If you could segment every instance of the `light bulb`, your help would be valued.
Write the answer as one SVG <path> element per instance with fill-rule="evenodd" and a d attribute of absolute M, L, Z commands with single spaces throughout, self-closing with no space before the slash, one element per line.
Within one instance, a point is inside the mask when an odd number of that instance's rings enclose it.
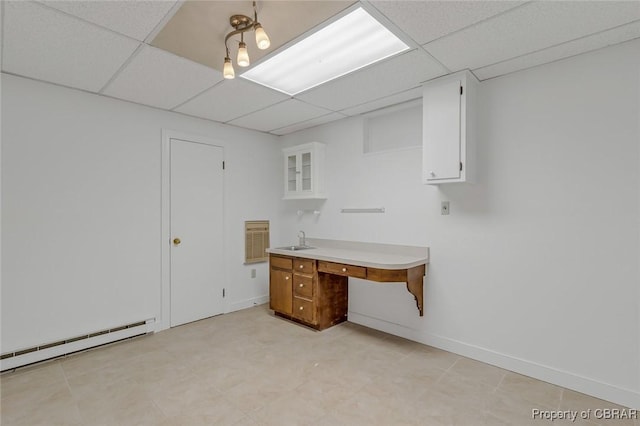
<path fill-rule="evenodd" d="M 260 23 L 256 23 L 254 29 L 255 27 L 255 31 L 256 43 L 259 49 L 264 50 L 270 47 L 270 40 L 268 36 L 262 27 Z"/>
<path fill-rule="evenodd" d="M 233 66 L 229 57 L 225 57 L 223 71 L 223 75 L 225 79 L 233 79 L 235 78 L 235 74 Z"/>
<path fill-rule="evenodd" d="M 242 67 L 246 67 L 250 65 L 250 62 L 248 52 L 246 47 L 246 43 L 240 41 L 239 46 L 237 58 L 237 64 Z"/>

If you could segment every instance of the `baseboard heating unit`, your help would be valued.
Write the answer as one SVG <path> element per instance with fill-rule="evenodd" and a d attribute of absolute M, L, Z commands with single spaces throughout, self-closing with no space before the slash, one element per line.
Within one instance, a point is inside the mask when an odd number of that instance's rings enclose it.
<path fill-rule="evenodd" d="M 155 318 L 141 321 L 124 325 L 109 329 L 102 330 L 71 338 L 54 342 L 50 342 L 45 344 L 12 352 L 5 353 L 0 355 L 0 371 L 6 371 L 38 362 L 71 354 L 76 352 L 111 343 L 151 333 L 154 331 Z"/>

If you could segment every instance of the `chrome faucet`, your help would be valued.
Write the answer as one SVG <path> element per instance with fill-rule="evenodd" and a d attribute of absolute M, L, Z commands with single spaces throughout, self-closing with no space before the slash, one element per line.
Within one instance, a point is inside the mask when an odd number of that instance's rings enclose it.
<path fill-rule="evenodd" d="M 306 247 L 306 237 L 305 232 L 301 230 L 298 234 L 299 241 L 299 245 L 305 247 Z"/>

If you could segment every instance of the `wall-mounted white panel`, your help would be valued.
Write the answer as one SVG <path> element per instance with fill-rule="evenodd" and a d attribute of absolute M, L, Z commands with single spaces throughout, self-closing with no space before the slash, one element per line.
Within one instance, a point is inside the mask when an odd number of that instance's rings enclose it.
<path fill-rule="evenodd" d="M 330 111 L 293 99 L 288 100 L 229 122 L 230 124 L 262 131 L 270 131 L 326 115 L 331 112 Z"/>
<path fill-rule="evenodd" d="M 176 111 L 221 122 L 226 122 L 285 100 L 290 97 L 280 92 L 237 78 L 232 80 L 224 80 L 215 86 L 175 109 Z"/>
<path fill-rule="evenodd" d="M 295 97 L 310 103 L 336 111 L 354 107 L 369 102 L 415 87 L 425 81 L 447 73 L 446 69 L 421 49 L 416 49 L 333 81 Z"/>
<path fill-rule="evenodd" d="M 174 5 L 177 0 L 150 1 L 146 0 L 124 1 L 97 1 L 77 0 L 75 1 L 42 1 L 41 3 L 82 19 L 99 25 L 141 41 L 156 27 Z"/>
<path fill-rule="evenodd" d="M 474 69 L 493 64 L 602 31 L 640 19 L 640 2 L 634 1 L 546 1 L 544 2 L 531 2 L 473 26 L 424 45 L 425 49 L 454 72 L 465 68 Z"/>
<path fill-rule="evenodd" d="M 210 87 L 223 79 L 221 73 L 205 66 L 188 60 L 151 46 L 145 45 L 133 58 L 113 81 L 106 88 L 103 93 L 110 96 L 160 108 L 171 109 Z"/>
<path fill-rule="evenodd" d="M 523 1 L 370 1 L 373 5 L 417 42 L 423 44 L 441 37 L 523 4 Z"/>
<path fill-rule="evenodd" d="M 632 23 L 620 26 L 613 29 L 558 45 L 536 52 L 474 70 L 473 73 L 481 80 L 506 74 L 527 68 L 547 63 L 611 45 L 640 37 L 640 20 Z"/>
<path fill-rule="evenodd" d="M 99 91 L 138 47 L 139 43 L 131 39 L 85 22 L 37 3 L 21 2 L 4 2 L 3 70 L 9 72 L 63 85 L 95 92 Z"/>

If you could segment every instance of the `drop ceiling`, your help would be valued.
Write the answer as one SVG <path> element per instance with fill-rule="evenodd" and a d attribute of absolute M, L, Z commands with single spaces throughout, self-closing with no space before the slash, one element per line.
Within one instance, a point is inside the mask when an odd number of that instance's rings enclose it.
<path fill-rule="evenodd" d="M 291 97 L 240 78 L 224 80 L 220 71 L 224 49 L 224 35 L 231 30 L 228 16 L 238 13 L 252 16 L 252 3 L 248 1 L 72 1 L 2 1 L 2 72 L 13 74 L 245 128 L 280 135 L 419 98 L 421 84 L 436 77 L 469 68 L 481 81 L 640 37 L 640 1 L 258 1 L 259 19 L 272 40 L 271 49 L 261 53 L 252 41 L 248 46 L 253 65 L 310 30 L 322 25 L 350 8 L 362 6 L 412 47 L 406 52 Z"/>

